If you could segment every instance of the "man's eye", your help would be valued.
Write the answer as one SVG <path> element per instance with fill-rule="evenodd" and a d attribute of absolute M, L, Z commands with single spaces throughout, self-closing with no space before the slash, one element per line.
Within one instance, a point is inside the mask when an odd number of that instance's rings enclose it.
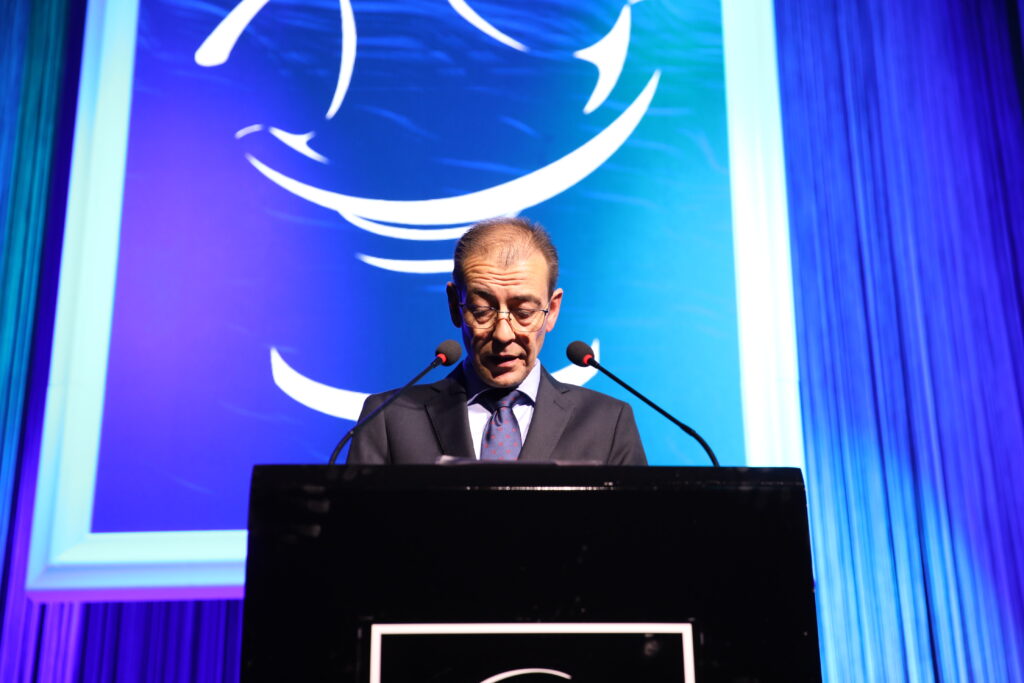
<path fill-rule="evenodd" d="M 515 309 L 511 312 L 516 318 L 518 320 L 523 322 L 528 321 L 538 312 L 534 309 L 518 308 L 520 309 Z"/>

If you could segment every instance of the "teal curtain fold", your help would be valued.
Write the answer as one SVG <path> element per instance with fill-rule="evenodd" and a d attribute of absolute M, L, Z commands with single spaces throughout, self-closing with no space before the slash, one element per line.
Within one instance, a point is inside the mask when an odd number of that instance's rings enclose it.
<path fill-rule="evenodd" d="M 0 681 L 34 680 L 37 660 L 50 654 L 32 648 L 31 634 L 42 618 L 44 610 L 26 600 L 22 591 L 24 563 L 11 561 L 22 541 L 15 537 L 15 521 L 25 528 L 28 520 L 14 515 L 20 498 L 31 500 L 31 491 L 18 490 L 19 460 L 39 283 L 42 248 L 47 219 L 51 173 L 65 54 L 67 6 L 65 0 L 8 0 L 0 5 L 0 393 L 0 544 L 4 547 L 2 643 L 0 650 Z"/>
<path fill-rule="evenodd" d="M 25 2 L 5 2 L 0 5 L 0 217 L 6 217 L 10 190 L 11 168 L 14 156 L 14 149 L 18 128 L 18 110 L 24 59 L 25 40 L 27 33 L 29 3 Z M 7 231 L 7 221 L 3 219 L 0 223 L 0 250 L 4 244 Z"/>
<path fill-rule="evenodd" d="M 64 0 L 8 0 L 0 5 L 0 153 L 0 329 L 0 501 L 0 543 L 6 548 L 9 536 L 26 387 L 34 324 L 42 243 L 45 230 L 58 101 L 64 61 L 64 40 L 67 9 Z"/>
<path fill-rule="evenodd" d="M 23 67 L 29 2 L 18 1 L 0 4 L 0 393 L 0 493 L 0 547 L 6 547 L 12 511 L 11 506 L 15 483 L 23 384 L 16 381 L 16 363 L 14 357 L 16 330 L 15 316 L 9 314 L 7 275 L 14 266 L 8 266 L 8 212 L 12 183 L 12 168 L 18 136 L 18 114 Z"/>

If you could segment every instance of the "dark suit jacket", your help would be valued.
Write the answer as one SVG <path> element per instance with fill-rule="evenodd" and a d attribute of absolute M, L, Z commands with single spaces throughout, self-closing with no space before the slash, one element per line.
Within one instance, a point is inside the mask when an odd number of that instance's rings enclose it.
<path fill-rule="evenodd" d="M 646 458 L 630 405 L 592 390 L 558 382 L 544 369 L 529 430 L 519 458 L 519 462 L 586 461 L 614 465 L 647 465 Z M 468 420 L 466 389 L 461 365 L 444 379 L 432 384 L 414 386 L 357 433 L 348 456 L 348 464 L 434 464 L 439 455 L 447 455 L 464 458 L 475 458 Z M 370 414 L 391 392 L 369 396 L 363 406 L 362 417 Z"/>

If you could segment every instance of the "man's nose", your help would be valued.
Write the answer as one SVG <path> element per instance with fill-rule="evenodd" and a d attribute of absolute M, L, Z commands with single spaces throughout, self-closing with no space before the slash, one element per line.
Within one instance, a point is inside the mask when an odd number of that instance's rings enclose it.
<path fill-rule="evenodd" d="M 516 336 L 514 331 L 512 328 L 509 316 L 500 316 L 493 331 L 493 337 L 498 340 L 504 342 L 509 342 L 514 340 Z"/>

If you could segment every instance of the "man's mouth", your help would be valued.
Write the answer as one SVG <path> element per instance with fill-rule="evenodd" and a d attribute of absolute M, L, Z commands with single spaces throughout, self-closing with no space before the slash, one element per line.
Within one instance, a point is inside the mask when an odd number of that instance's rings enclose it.
<path fill-rule="evenodd" d="M 495 355 L 490 358 L 492 366 L 501 369 L 508 369 L 514 367 L 515 365 L 521 358 L 517 355 Z"/>

